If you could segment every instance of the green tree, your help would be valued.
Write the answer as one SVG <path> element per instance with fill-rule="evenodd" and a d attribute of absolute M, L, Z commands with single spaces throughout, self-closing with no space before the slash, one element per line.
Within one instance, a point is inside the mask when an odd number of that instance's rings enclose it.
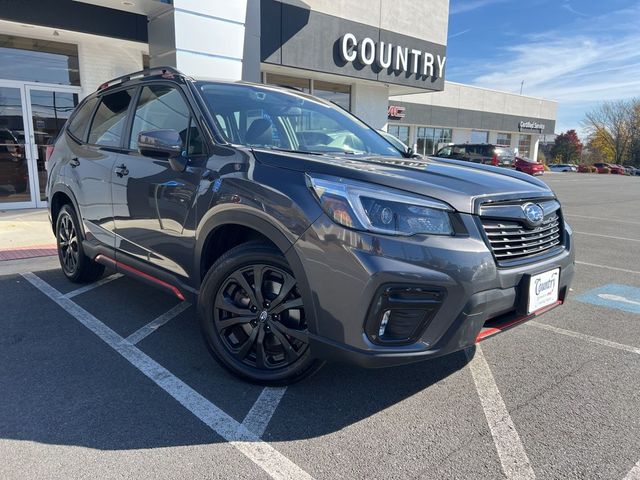
<path fill-rule="evenodd" d="M 570 130 L 557 136 L 554 144 L 551 150 L 551 155 L 554 159 L 558 159 L 563 163 L 575 163 L 580 159 L 583 147 L 583 144 L 581 143 L 575 130 Z"/>
<path fill-rule="evenodd" d="M 611 162 L 618 164 L 628 161 L 630 152 L 640 133 L 640 122 L 638 118 L 640 114 L 639 99 L 634 100 L 624 100 L 604 102 L 586 115 L 583 124 L 595 146 L 603 155 L 611 158 Z"/>

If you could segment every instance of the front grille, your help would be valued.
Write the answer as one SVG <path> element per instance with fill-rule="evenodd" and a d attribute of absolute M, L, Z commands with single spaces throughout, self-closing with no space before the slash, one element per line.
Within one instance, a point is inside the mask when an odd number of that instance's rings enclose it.
<path fill-rule="evenodd" d="M 562 221 L 557 211 L 546 216 L 541 225 L 532 229 L 527 228 L 524 224 L 518 221 L 508 220 L 482 219 L 482 224 L 493 253 L 500 266 L 515 261 L 532 259 L 562 245 Z"/>

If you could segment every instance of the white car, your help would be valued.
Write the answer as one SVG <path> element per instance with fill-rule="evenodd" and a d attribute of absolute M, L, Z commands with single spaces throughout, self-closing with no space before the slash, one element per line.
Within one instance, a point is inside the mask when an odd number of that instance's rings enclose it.
<path fill-rule="evenodd" d="M 579 171 L 577 165 L 573 164 L 551 164 L 553 165 L 549 165 L 549 167 L 550 171 L 557 172 L 575 172 Z"/>

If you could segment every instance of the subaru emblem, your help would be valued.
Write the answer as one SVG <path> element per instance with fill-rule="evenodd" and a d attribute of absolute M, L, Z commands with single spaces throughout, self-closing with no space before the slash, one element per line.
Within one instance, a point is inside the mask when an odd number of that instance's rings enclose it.
<path fill-rule="evenodd" d="M 532 203 L 527 203 L 522 206 L 523 211 L 526 219 L 529 225 L 533 227 L 539 226 L 542 222 L 544 217 L 544 210 L 540 205 Z"/>

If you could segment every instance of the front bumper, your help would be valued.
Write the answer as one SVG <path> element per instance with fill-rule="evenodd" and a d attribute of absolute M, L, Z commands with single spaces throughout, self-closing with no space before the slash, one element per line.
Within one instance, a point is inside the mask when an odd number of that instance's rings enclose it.
<path fill-rule="evenodd" d="M 354 363 L 367 367 L 381 367 L 409 363 L 448 354 L 475 345 L 480 333 L 489 321 L 506 327 L 529 317 L 520 312 L 522 284 L 525 275 L 536 274 L 560 267 L 559 304 L 565 300 L 574 272 L 574 260 L 571 229 L 566 225 L 563 242 L 565 247 L 558 255 L 533 263 L 511 268 L 498 268 L 472 215 L 459 215 L 470 235 L 451 237 L 434 236 L 392 237 L 353 231 L 340 227 L 322 215 L 293 246 L 304 270 L 308 294 L 306 304 L 312 351 L 314 355 L 323 358 Z M 406 344 L 381 344 L 371 335 L 370 320 L 372 307 L 378 300 L 380 292 L 388 286 L 444 292 L 436 313 L 429 318 L 416 337 Z"/>

